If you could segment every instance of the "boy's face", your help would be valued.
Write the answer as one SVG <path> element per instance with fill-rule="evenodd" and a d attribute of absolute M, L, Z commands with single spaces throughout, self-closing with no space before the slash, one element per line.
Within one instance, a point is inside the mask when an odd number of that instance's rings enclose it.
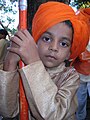
<path fill-rule="evenodd" d="M 70 51 L 72 40 L 73 33 L 72 28 L 68 27 L 68 25 L 67 25 L 63 22 L 61 23 L 59 23 L 50 28 L 44 33 L 43 33 L 38 41 L 37 46 L 38 44 L 38 49 L 40 57 L 44 65 L 49 68 L 59 66 L 63 61 L 68 59 L 70 55 Z"/>
<path fill-rule="evenodd" d="M 6 36 L 7 35 L 0 34 L 0 39 L 4 39 Z"/>

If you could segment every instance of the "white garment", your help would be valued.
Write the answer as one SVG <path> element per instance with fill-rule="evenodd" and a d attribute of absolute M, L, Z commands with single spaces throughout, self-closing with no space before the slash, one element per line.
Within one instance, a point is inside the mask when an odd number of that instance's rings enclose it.
<path fill-rule="evenodd" d="M 84 75 L 79 73 L 80 77 L 80 80 L 84 82 L 90 82 L 90 75 Z"/>

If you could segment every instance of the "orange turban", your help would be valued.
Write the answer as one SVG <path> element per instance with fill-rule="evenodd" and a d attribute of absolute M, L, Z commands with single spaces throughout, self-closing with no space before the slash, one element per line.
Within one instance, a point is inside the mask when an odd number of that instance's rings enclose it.
<path fill-rule="evenodd" d="M 33 19 L 32 26 L 32 34 L 35 41 L 37 42 L 41 35 L 49 28 L 58 23 L 66 20 L 70 20 L 73 26 L 74 32 L 73 41 L 71 49 L 71 54 L 70 59 L 73 59 L 74 60 L 78 55 L 84 51 L 88 42 L 88 30 L 87 26 L 84 21 L 82 21 L 78 20 L 74 11 L 70 6 L 63 3 L 51 1 L 52 2 L 47 2 L 40 5 L 39 8 L 36 13 Z"/>
<path fill-rule="evenodd" d="M 86 75 L 90 75 L 90 51 L 88 46 L 88 50 L 86 47 L 86 49 L 83 53 L 78 56 L 78 59 L 73 63 L 75 64 L 73 64 L 77 71 L 82 74 Z M 76 13 L 79 20 L 85 21 L 89 29 L 89 38 L 90 36 L 90 8 L 81 8 L 83 9 L 79 9 Z M 89 44 L 88 45 L 89 47 Z"/>
<path fill-rule="evenodd" d="M 80 9 L 76 12 L 76 13 L 79 20 L 81 20 L 85 21 L 88 26 L 89 30 L 89 36 L 90 34 L 90 8 L 82 8 Z"/>

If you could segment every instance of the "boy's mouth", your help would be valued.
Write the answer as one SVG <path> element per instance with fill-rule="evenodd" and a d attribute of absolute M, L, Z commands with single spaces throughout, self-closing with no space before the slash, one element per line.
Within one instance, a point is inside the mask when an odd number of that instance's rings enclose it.
<path fill-rule="evenodd" d="M 50 60 L 57 60 L 55 56 L 51 55 L 46 55 L 46 59 L 47 58 Z"/>

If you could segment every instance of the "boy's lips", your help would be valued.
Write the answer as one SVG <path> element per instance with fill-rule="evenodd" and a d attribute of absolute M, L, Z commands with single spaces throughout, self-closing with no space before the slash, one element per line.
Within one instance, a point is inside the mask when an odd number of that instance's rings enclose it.
<path fill-rule="evenodd" d="M 51 60 L 57 60 L 55 56 L 51 55 L 46 55 L 46 59 L 47 58 Z"/>

